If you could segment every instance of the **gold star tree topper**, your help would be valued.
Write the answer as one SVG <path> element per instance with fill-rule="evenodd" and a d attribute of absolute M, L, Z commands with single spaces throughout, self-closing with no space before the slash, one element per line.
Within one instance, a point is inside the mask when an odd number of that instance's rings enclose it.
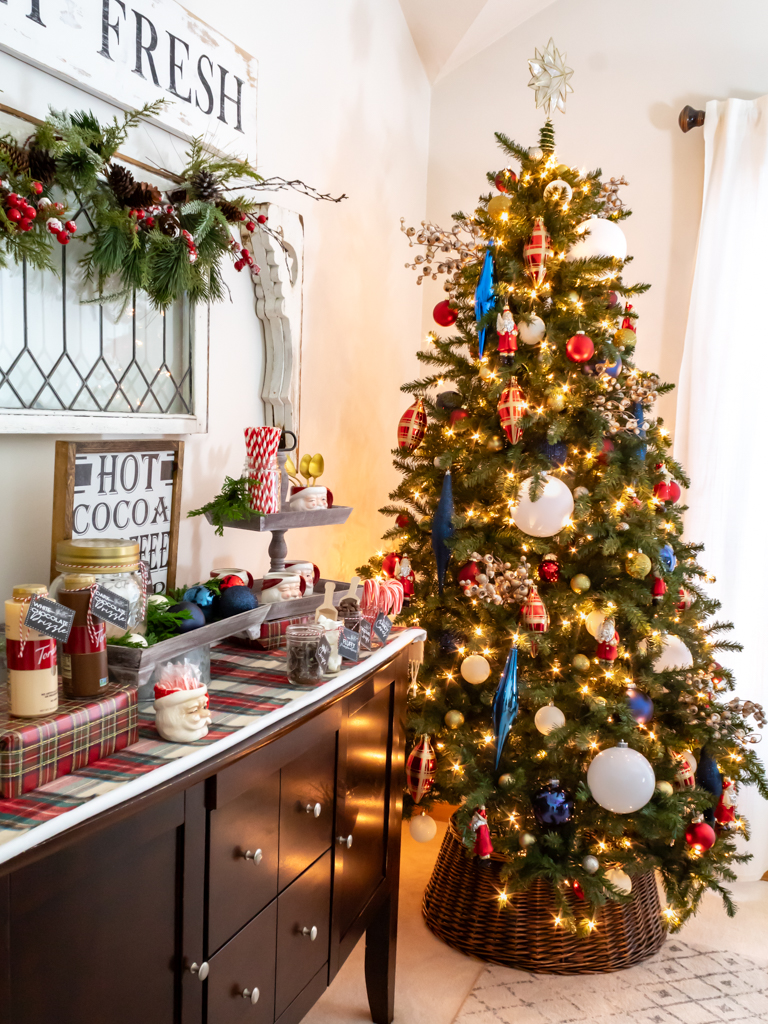
<path fill-rule="evenodd" d="M 565 65 L 565 55 L 558 51 L 552 38 L 541 52 L 537 49 L 534 57 L 527 62 L 532 76 L 529 85 L 535 92 L 537 108 L 544 107 L 549 118 L 553 101 L 557 109 L 564 113 L 567 94 L 574 91 L 569 81 L 574 71 Z"/>

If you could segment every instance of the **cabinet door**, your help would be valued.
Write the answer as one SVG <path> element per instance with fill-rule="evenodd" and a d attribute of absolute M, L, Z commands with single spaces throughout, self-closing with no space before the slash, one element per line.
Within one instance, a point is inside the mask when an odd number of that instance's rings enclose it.
<path fill-rule="evenodd" d="M 280 825 L 280 853 L 279 886 L 281 891 L 330 847 L 332 839 L 336 753 L 336 734 L 334 730 L 281 770 Z"/>
<path fill-rule="evenodd" d="M 331 878 L 331 855 L 328 851 L 323 857 L 309 868 L 287 889 L 278 898 L 278 926 L 275 1016 L 279 1016 L 328 960 L 329 950 Z"/>
<path fill-rule="evenodd" d="M 272 1024 L 274 1016 L 277 905 L 275 900 L 232 939 L 211 959 L 208 980 L 208 1021 L 214 1024 Z"/>
<path fill-rule="evenodd" d="M 385 875 L 387 840 L 390 712 L 391 687 L 386 687 L 351 715 L 342 726 L 338 787 L 339 797 L 337 812 L 335 855 L 335 911 L 337 932 L 341 938 L 362 910 Z"/>
<path fill-rule="evenodd" d="M 209 905 L 208 956 L 214 953 L 273 899 L 277 892 L 279 793 L 280 775 L 276 772 L 259 781 L 255 786 L 210 812 L 209 867 Z"/>
<path fill-rule="evenodd" d="M 177 871 L 184 803 L 181 794 L 14 873 L 10 880 L 10 931 L 12 998 L 11 1019 L 20 1024 L 104 1024 L 173 1024 L 178 909 L 177 900 L 181 880 Z"/>

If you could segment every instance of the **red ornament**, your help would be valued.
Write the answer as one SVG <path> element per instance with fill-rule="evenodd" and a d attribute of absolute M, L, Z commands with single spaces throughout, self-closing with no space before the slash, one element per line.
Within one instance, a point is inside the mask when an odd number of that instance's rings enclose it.
<path fill-rule="evenodd" d="M 598 455 L 597 460 L 600 464 L 605 465 L 608 463 L 609 455 L 614 451 L 615 447 L 612 441 L 608 438 L 604 438 L 603 443 L 603 449 L 600 455 Z"/>
<path fill-rule="evenodd" d="M 546 582 L 551 583 L 557 583 L 560 577 L 560 564 L 556 555 L 550 553 L 543 556 L 538 570 L 540 578 Z"/>
<path fill-rule="evenodd" d="M 69 242 L 69 235 L 66 231 L 62 231 L 57 233 L 56 237 L 58 242 L 62 245 L 67 245 Z"/>
<path fill-rule="evenodd" d="M 618 632 L 614 632 L 613 638 L 611 642 L 599 642 L 596 649 L 596 657 L 601 661 L 608 662 L 612 662 L 616 660 L 618 652 L 618 645 L 620 641 Z"/>
<path fill-rule="evenodd" d="M 397 515 L 395 522 L 397 527 L 401 529 L 407 528 L 410 524 L 410 520 L 408 516 L 404 514 Z"/>
<path fill-rule="evenodd" d="M 223 591 L 232 587 L 245 586 L 245 583 L 241 577 L 233 574 L 230 574 L 223 577 L 220 582 L 220 589 Z"/>
<path fill-rule="evenodd" d="M 32 190 L 35 194 L 40 195 L 43 190 L 43 186 L 41 182 L 35 180 L 32 181 L 30 186 Z"/>
<path fill-rule="evenodd" d="M 615 308 L 620 302 L 620 298 L 617 292 L 611 290 L 608 294 L 608 304 L 609 308 Z"/>
<path fill-rule="evenodd" d="M 654 600 L 654 603 L 658 603 L 667 591 L 667 586 L 663 579 L 655 576 L 652 587 L 652 596 Z"/>
<path fill-rule="evenodd" d="M 268 217 L 262 214 L 257 217 L 257 222 L 262 225 L 266 223 L 268 219 Z"/>
<path fill-rule="evenodd" d="M 22 213 L 16 208 L 12 207 L 11 209 L 7 211 L 7 216 L 10 221 L 15 222 L 20 222 L 22 219 Z"/>
<path fill-rule="evenodd" d="M 238 259 L 234 265 L 236 271 L 240 272 L 246 264 L 244 260 Z"/>
<path fill-rule="evenodd" d="M 429 792 L 433 785 L 436 774 L 436 756 L 428 735 L 424 734 L 419 739 L 409 754 L 406 765 L 406 783 L 410 794 L 416 805 Z"/>
<path fill-rule="evenodd" d="M 676 503 L 681 497 L 681 489 L 678 483 L 673 480 L 668 481 L 669 497 L 667 500 L 672 503 Z"/>
<path fill-rule="evenodd" d="M 686 589 L 681 587 L 679 593 L 681 600 L 677 603 L 676 608 L 679 611 L 686 611 L 690 609 L 695 599 L 694 595 Z"/>
<path fill-rule="evenodd" d="M 518 443 L 522 436 L 523 430 L 520 424 L 526 414 L 527 406 L 525 396 L 519 387 L 516 378 L 511 378 L 509 383 L 500 396 L 497 408 L 503 429 L 510 443 L 514 444 Z"/>
<path fill-rule="evenodd" d="M 70 234 L 74 234 L 77 230 L 77 224 L 71 220 L 66 222 L 65 228 Z"/>
<path fill-rule="evenodd" d="M 468 413 L 462 409 L 455 409 L 450 414 L 449 420 L 452 427 L 459 430 L 463 429 L 466 424 L 462 424 L 462 426 L 456 426 L 460 423 L 468 418 Z"/>
<path fill-rule="evenodd" d="M 700 854 L 711 848 L 716 840 L 716 834 L 713 828 L 705 822 L 697 822 L 690 825 L 685 833 L 685 840 L 695 851 Z"/>
<path fill-rule="evenodd" d="M 520 613 L 520 620 L 530 632 L 544 633 L 548 631 L 550 623 L 548 611 L 535 586 L 531 586 L 528 596 L 522 606 Z"/>
<path fill-rule="evenodd" d="M 19 229 L 25 232 L 31 230 L 33 225 L 32 220 L 24 216 L 19 223 Z"/>
<path fill-rule="evenodd" d="M 487 813 L 485 807 L 481 806 L 475 812 L 470 822 L 470 827 L 475 834 L 474 854 L 480 858 L 485 860 L 490 858 L 493 848 L 490 836 L 490 831 L 487 822 Z"/>
<path fill-rule="evenodd" d="M 582 887 L 579 881 L 575 879 L 572 884 L 573 890 L 578 899 L 583 900 L 585 899 L 585 895 Z"/>
<path fill-rule="evenodd" d="M 33 206 L 25 204 L 23 208 L 23 213 L 24 217 L 33 220 L 36 218 L 37 212 Z"/>
<path fill-rule="evenodd" d="M 10 193 L 6 198 L 6 204 L 11 207 L 15 207 L 19 205 L 23 201 L 19 195 L 15 193 Z"/>
<path fill-rule="evenodd" d="M 546 229 L 543 218 L 536 217 L 533 231 L 530 241 L 524 246 L 523 253 L 528 274 L 536 285 L 540 285 L 544 282 L 546 275 L 546 262 L 552 256 L 551 239 Z"/>
<path fill-rule="evenodd" d="M 517 175 L 509 168 L 505 168 L 496 174 L 494 183 L 496 188 L 499 192 L 505 193 L 509 191 L 509 186 L 517 181 Z"/>
<path fill-rule="evenodd" d="M 669 485 L 667 482 L 662 480 L 655 485 L 653 491 L 653 495 L 661 502 L 666 502 L 670 499 Z"/>
<path fill-rule="evenodd" d="M 568 339 L 566 346 L 566 354 L 569 359 L 576 363 L 584 363 L 590 360 L 594 354 L 594 344 L 591 338 L 587 335 L 583 333 L 577 333 Z"/>
<path fill-rule="evenodd" d="M 476 582 L 476 578 L 481 570 L 479 564 L 475 561 L 470 561 L 459 570 L 458 579 L 460 585 L 471 586 Z"/>
<path fill-rule="evenodd" d="M 458 313 L 450 304 L 449 300 L 443 300 L 436 305 L 433 310 L 433 317 L 437 324 L 444 327 L 449 327 L 455 324 L 458 317 Z"/>
<path fill-rule="evenodd" d="M 400 449 L 409 452 L 415 451 L 421 443 L 425 434 L 427 423 L 427 418 L 422 399 L 418 398 L 403 414 L 398 424 L 398 445 Z"/>
<path fill-rule="evenodd" d="M 631 330 L 636 334 L 636 328 L 634 324 L 634 320 L 627 315 L 626 314 L 622 321 L 621 325 L 622 329 L 627 329 Z M 634 307 L 630 304 L 626 304 L 626 313 L 628 314 Z"/>
<path fill-rule="evenodd" d="M 246 222 L 246 228 L 249 232 L 253 232 L 256 228 L 256 223 L 250 220 Z"/>
<path fill-rule="evenodd" d="M 400 563 L 400 555 L 395 552 L 390 552 L 382 559 L 382 572 L 387 576 L 391 578 L 397 577 Z"/>

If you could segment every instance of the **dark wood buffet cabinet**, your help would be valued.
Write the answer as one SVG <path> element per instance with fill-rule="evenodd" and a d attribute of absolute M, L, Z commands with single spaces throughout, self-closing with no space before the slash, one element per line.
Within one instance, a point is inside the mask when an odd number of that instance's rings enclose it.
<path fill-rule="evenodd" d="M 374 1024 L 391 1024 L 393 1012 L 408 652 L 406 647 L 384 664 L 315 705 L 293 714 L 217 757 L 16 857 L 0 868 L 0 1024 L 292 1024 L 301 1020 L 332 980 L 362 935 L 366 934 L 365 977 Z"/>

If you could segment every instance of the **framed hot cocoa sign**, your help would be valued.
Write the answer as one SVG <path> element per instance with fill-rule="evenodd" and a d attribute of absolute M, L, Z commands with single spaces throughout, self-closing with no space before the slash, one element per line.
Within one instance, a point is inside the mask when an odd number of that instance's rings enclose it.
<path fill-rule="evenodd" d="M 56 441 L 51 560 L 51 578 L 57 575 L 54 566 L 57 543 L 62 540 L 92 537 L 127 539 L 139 542 L 141 559 L 149 567 L 154 592 L 163 593 L 175 586 L 181 494 L 184 441 L 124 441 L 76 442 Z"/>

